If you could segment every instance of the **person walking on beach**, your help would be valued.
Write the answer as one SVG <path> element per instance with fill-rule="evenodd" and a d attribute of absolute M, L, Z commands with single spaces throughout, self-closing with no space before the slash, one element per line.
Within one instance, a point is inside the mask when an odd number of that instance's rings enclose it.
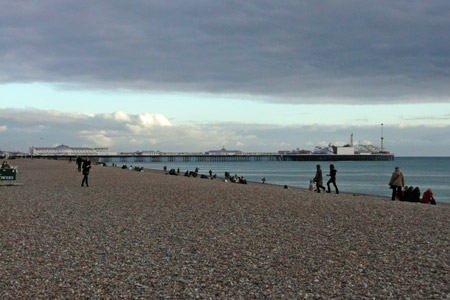
<path fill-rule="evenodd" d="M 87 187 L 88 187 L 88 177 L 91 166 L 91 163 L 89 158 L 88 158 L 83 162 L 82 169 L 83 179 L 81 185 L 83 187 L 85 182 Z"/>
<path fill-rule="evenodd" d="M 323 185 L 323 179 L 321 167 L 318 163 L 318 165 L 316 165 L 317 171 L 316 169 L 316 174 L 314 178 L 314 182 L 316 182 L 317 192 L 320 193 L 320 189 L 323 189 L 325 192 L 325 187 Z"/>
<path fill-rule="evenodd" d="M 399 168 L 400 167 L 395 167 L 395 169 L 393 173 L 389 182 L 389 185 L 392 190 L 392 195 L 391 200 L 394 201 L 397 194 L 398 193 L 400 201 L 401 200 L 403 200 L 402 193 L 402 187 L 405 185 L 404 178 L 403 174 Z"/>
<path fill-rule="evenodd" d="M 330 184 L 331 182 L 334 186 L 337 195 L 339 192 L 338 188 L 336 184 L 336 175 L 337 171 L 332 163 L 331 165 L 330 163 L 330 174 L 328 174 L 326 175 L 331 177 L 330 178 L 327 183 L 327 187 L 328 187 L 327 193 L 331 193 Z"/>
<path fill-rule="evenodd" d="M 78 172 L 81 172 L 81 168 L 83 160 L 82 159 L 79 155 L 76 160 L 76 163 L 78 168 Z"/>

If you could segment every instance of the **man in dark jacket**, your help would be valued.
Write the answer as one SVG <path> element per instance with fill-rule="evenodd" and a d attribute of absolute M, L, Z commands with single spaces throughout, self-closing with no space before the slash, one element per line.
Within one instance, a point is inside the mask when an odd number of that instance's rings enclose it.
<path fill-rule="evenodd" d="M 85 182 L 87 187 L 88 187 L 88 177 L 91 166 L 91 163 L 89 158 L 87 158 L 83 163 L 82 168 L 82 172 L 83 176 L 84 176 L 82 181 L 81 186 L 85 186 L 84 185 Z"/>
<path fill-rule="evenodd" d="M 337 195 L 339 192 L 338 188 L 336 184 L 336 175 L 337 171 L 332 163 L 331 165 L 330 163 L 330 174 L 328 174 L 326 175 L 331 177 L 330 178 L 327 183 L 327 187 L 328 187 L 327 193 L 331 193 L 330 184 L 331 182 L 334 186 Z"/>
<path fill-rule="evenodd" d="M 79 155 L 76 160 L 76 163 L 78 168 L 78 172 L 81 172 L 81 168 L 83 160 L 82 159 Z"/>

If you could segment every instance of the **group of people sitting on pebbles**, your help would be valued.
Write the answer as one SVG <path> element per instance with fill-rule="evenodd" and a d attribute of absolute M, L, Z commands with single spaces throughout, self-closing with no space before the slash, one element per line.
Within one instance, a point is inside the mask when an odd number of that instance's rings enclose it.
<path fill-rule="evenodd" d="M 230 176 L 230 174 L 229 172 L 225 172 L 225 177 L 224 182 L 228 182 L 243 184 L 247 184 L 247 181 L 244 176 L 238 176 L 236 173 L 234 176 Z"/>
<path fill-rule="evenodd" d="M 393 201 L 397 199 L 401 201 L 414 202 L 420 202 L 425 204 L 429 204 L 436 205 L 436 201 L 435 200 L 431 188 L 427 189 L 423 194 L 421 199 L 420 197 L 421 193 L 419 187 L 405 186 L 404 176 L 402 172 L 399 167 L 395 167 L 394 171 L 389 182 L 389 185 L 392 190 L 392 195 L 391 200 Z"/>
<path fill-rule="evenodd" d="M 240 176 L 240 177 L 235 174 L 235 175 L 229 178 L 230 182 L 234 183 L 247 184 L 247 180 L 243 177 L 245 176 Z"/>
<path fill-rule="evenodd" d="M 213 176 L 211 169 L 209 172 L 209 176 L 204 174 L 199 174 L 199 169 L 197 166 L 194 171 L 185 170 L 187 171 L 184 174 L 185 177 L 198 177 L 198 176 L 203 179 L 214 179 L 217 177 L 215 173 Z M 170 169 L 168 172 L 166 166 L 163 167 L 164 172 L 169 175 L 173 175 L 178 176 L 180 173 L 180 169 L 178 168 L 177 170 L 173 169 Z"/>
<path fill-rule="evenodd" d="M 128 168 L 128 166 L 124 164 L 125 165 L 122 165 L 121 169 L 125 169 L 132 170 L 140 172 L 144 172 L 144 167 L 135 166 L 134 168 L 131 164 Z"/>
<path fill-rule="evenodd" d="M 209 170 L 208 175 L 202 174 L 199 173 L 199 169 L 197 166 L 194 171 L 191 171 L 187 170 L 184 174 L 185 177 L 199 177 L 203 179 L 216 179 L 218 175 L 214 174 L 211 170 Z M 229 172 L 225 172 L 225 177 L 224 181 L 227 182 L 229 181 L 235 183 L 247 184 L 247 181 L 243 176 L 239 177 L 235 174 L 236 175 L 230 177 Z M 171 169 L 165 174 L 174 175 L 179 175 L 180 171 L 179 169 L 175 170 L 176 169 Z M 167 169 L 165 165 L 164 167 L 164 171 L 167 172 Z"/>

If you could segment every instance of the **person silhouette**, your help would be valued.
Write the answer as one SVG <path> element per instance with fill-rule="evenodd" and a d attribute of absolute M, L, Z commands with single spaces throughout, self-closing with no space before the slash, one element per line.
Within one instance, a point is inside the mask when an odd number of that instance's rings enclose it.
<path fill-rule="evenodd" d="M 392 195 L 391 200 L 394 201 L 397 194 L 399 195 L 399 199 L 403 201 L 402 188 L 405 184 L 403 173 L 400 171 L 399 167 L 395 167 L 395 169 L 393 173 L 389 182 L 389 185 L 392 190 Z"/>
<path fill-rule="evenodd" d="M 78 172 L 81 172 L 81 168 L 83 160 L 79 155 L 76 160 L 76 163 L 78 168 Z"/>
<path fill-rule="evenodd" d="M 324 186 L 323 185 L 323 180 L 321 167 L 318 163 L 318 165 L 316 165 L 316 174 L 314 178 L 314 182 L 316 183 L 317 188 L 317 192 L 320 193 L 320 189 L 326 190 Z"/>
<path fill-rule="evenodd" d="M 328 174 L 326 175 L 331 177 L 330 178 L 327 183 L 327 187 L 328 187 L 327 193 L 331 193 L 330 184 L 331 182 L 334 186 L 337 195 L 339 192 L 338 188 L 336 184 L 336 175 L 337 171 L 332 163 L 331 165 L 330 163 L 330 174 Z"/>
<path fill-rule="evenodd" d="M 84 186 L 84 182 L 88 188 L 89 185 L 88 184 L 88 176 L 90 171 L 91 165 L 90 159 L 88 158 L 83 162 L 82 169 L 83 179 L 81 185 L 82 186 Z"/>

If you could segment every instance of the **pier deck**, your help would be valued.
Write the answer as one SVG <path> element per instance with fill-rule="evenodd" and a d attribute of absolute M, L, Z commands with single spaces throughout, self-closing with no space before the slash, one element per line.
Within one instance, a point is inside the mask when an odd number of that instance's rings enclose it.
<path fill-rule="evenodd" d="M 301 154 L 275 154 L 250 154 L 228 155 L 191 154 L 171 154 L 149 155 L 133 155 L 129 154 L 103 155 L 83 155 L 83 157 L 88 157 L 93 158 L 101 162 L 109 163 L 110 162 L 119 163 L 142 162 L 140 163 L 153 162 L 248 162 L 271 161 L 394 161 L 394 154 L 343 155 L 323 155 Z M 29 156 L 36 158 L 59 159 L 75 159 L 76 156 L 72 155 L 48 155 L 36 156 Z"/>
<path fill-rule="evenodd" d="M 143 163 L 148 162 L 248 162 L 271 161 L 390 161 L 394 160 L 394 155 L 388 155 L 384 154 L 380 155 L 319 155 L 277 154 L 267 154 L 255 155 L 250 155 L 173 155 L 133 156 L 126 156 L 120 155 L 103 157 L 99 157 L 100 162 L 117 162 L 121 163 L 132 162 L 139 162 Z"/>

